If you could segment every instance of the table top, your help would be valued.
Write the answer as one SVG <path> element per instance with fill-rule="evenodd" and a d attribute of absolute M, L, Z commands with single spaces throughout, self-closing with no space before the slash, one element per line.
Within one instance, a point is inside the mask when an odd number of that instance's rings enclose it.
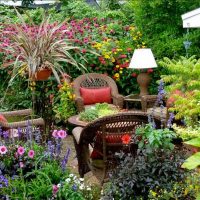
<path fill-rule="evenodd" d="M 72 116 L 68 118 L 68 122 L 73 125 L 78 126 L 85 127 L 89 122 L 80 121 L 79 119 L 79 115 L 75 115 L 73 116 Z"/>
<path fill-rule="evenodd" d="M 141 102 L 141 96 L 140 98 L 139 94 L 131 94 L 127 96 L 125 96 L 124 100 L 127 101 L 136 101 Z"/>

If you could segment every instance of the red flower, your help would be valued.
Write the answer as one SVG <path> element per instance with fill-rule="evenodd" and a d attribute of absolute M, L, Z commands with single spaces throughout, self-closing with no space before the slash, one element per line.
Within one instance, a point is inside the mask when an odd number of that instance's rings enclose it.
<path fill-rule="evenodd" d="M 121 139 L 122 139 L 122 143 L 125 144 L 129 144 L 131 139 L 131 136 L 127 134 L 125 135 L 123 135 Z"/>
<path fill-rule="evenodd" d="M 127 58 L 127 55 L 123 54 L 118 57 L 122 58 Z"/>
<path fill-rule="evenodd" d="M 132 73 L 131 76 L 133 77 L 137 77 L 137 74 L 136 73 Z"/>
<path fill-rule="evenodd" d="M 153 71 L 153 69 L 149 69 L 148 68 L 147 73 L 152 73 Z"/>

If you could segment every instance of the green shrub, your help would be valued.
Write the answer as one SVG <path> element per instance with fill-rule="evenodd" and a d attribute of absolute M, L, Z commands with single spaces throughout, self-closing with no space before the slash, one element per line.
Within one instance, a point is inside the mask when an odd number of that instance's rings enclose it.
<path fill-rule="evenodd" d="M 170 74 L 161 76 L 164 82 L 168 85 L 166 88 L 170 95 L 171 94 L 177 90 L 181 92 L 181 94 L 180 95 L 176 94 L 174 96 L 174 100 L 173 107 L 170 108 L 171 111 L 175 112 L 175 118 L 180 119 L 184 118 L 188 124 L 189 125 L 194 125 L 198 122 L 200 114 L 200 109 L 198 105 L 200 101 L 200 84 L 199 80 L 200 74 L 200 60 L 195 59 L 194 55 L 193 57 L 188 58 L 182 57 L 181 56 L 179 60 L 171 60 L 168 58 L 163 58 L 165 59 L 159 63 L 168 70 Z"/>
<path fill-rule="evenodd" d="M 183 35 L 185 31 L 182 26 L 182 22 L 181 15 L 199 7 L 199 1 L 197 0 L 192 1 L 192 3 L 185 0 L 176 0 L 178 1 L 170 0 L 165 1 L 159 0 L 146 1 L 140 0 L 132 0 L 134 7 L 133 6 L 135 17 L 135 22 L 139 29 L 143 33 L 148 46 L 152 48 L 157 58 L 161 58 L 165 56 L 170 57 L 170 58 L 185 54 L 183 43 L 184 39 Z M 189 51 L 190 55 L 195 55 L 199 56 L 199 44 L 196 43 L 198 39 L 200 34 L 200 30 L 195 30 L 191 30 L 192 36 L 188 38 L 193 42 L 191 48 Z"/>

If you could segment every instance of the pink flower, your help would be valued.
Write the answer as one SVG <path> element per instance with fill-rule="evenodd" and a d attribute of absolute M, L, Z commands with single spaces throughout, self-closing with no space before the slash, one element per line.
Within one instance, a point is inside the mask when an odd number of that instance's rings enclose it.
<path fill-rule="evenodd" d="M 53 195 L 55 195 L 57 193 L 59 189 L 57 185 L 53 185 L 52 188 Z"/>
<path fill-rule="evenodd" d="M 58 130 L 54 130 L 52 134 L 53 137 L 56 138 L 58 137 Z"/>
<path fill-rule="evenodd" d="M 59 130 L 57 134 L 59 138 L 63 139 L 67 136 L 66 131 L 62 130 Z"/>
<path fill-rule="evenodd" d="M 34 150 L 30 150 L 28 153 L 28 156 L 31 158 L 33 158 L 35 154 Z"/>
<path fill-rule="evenodd" d="M 20 156 L 24 154 L 25 150 L 23 147 L 19 146 L 17 150 L 17 152 Z"/>
<path fill-rule="evenodd" d="M 3 154 L 1 155 L 6 154 L 7 150 L 6 146 L 0 146 L 0 154 Z"/>
<path fill-rule="evenodd" d="M 86 49 L 82 49 L 82 53 L 86 53 L 88 51 Z"/>
<path fill-rule="evenodd" d="M 22 168 L 24 167 L 24 163 L 22 162 L 19 163 L 21 169 Z"/>

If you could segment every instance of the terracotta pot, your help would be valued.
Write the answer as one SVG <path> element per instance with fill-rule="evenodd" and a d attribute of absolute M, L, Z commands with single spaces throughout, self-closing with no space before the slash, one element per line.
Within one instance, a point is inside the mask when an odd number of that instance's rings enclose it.
<path fill-rule="evenodd" d="M 47 80 L 50 76 L 52 72 L 52 70 L 47 68 L 48 69 L 43 69 L 39 71 L 36 72 L 32 79 L 35 81 L 43 81 Z"/>

